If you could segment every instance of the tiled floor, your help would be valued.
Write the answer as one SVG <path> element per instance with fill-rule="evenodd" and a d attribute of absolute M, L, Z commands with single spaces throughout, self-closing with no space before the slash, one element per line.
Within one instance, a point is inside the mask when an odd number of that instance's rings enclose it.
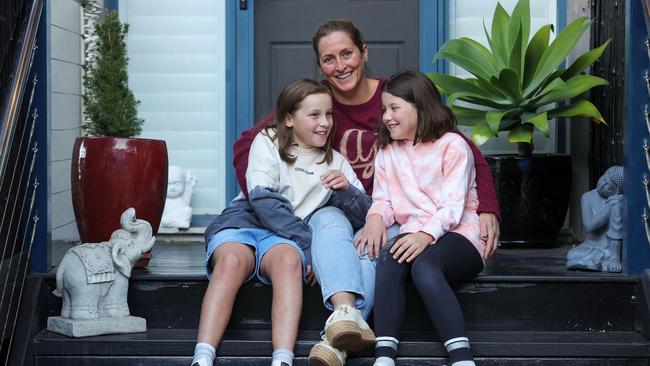
<path fill-rule="evenodd" d="M 620 274 L 580 271 L 570 271 L 565 268 L 565 256 L 571 245 L 556 245 L 552 246 L 529 248 L 525 249 L 517 248 L 501 248 L 487 263 L 486 268 L 479 277 L 488 277 L 492 279 L 496 277 L 547 277 L 573 279 L 580 277 L 586 280 L 604 277 L 613 280 L 622 280 L 628 277 Z M 134 275 L 142 278 L 147 277 L 173 276 L 173 277 L 193 279 L 205 278 L 204 260 L 205 248 L 202 237 L 198 235 L 176 239 L 171 235 L 167 235 L 157 241 L 154 247 L 152 258 L 147 268 L 134 270 Z M 52 247 L 52 264 L 58 264 L 64 253 L 74 243 L 64 242 L 53 242 Z M 54 267 L 51 272 L 55 271 Z"/>

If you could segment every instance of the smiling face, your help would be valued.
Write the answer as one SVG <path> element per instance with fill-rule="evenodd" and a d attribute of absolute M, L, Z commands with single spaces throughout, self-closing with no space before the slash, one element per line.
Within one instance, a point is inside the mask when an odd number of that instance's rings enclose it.
<path fill-rule="evenodd" d="M 413 141 L 416 135 L 418 123 L 418 113 L 415 105 L 406 101 L 387 92 L 382 92 L 382 120 L 387 129 L 390 134 L 391 139 L 396 140 L 408 140 Z"/>
<path fill-rule="evenodd" d="M 332 87 L 337 91 L 344 94 L 345 93 L 353 92 L 365 78 L 364 71 L 364 64 L 367 57 L 367 46 L 363 45 L 363 49 L 359 49 L 348 34 L 342 31 L 335 31 L 321 38 L 318 42 L 318 59 L 321 71 Z"/>
<path fill-rule="evenodd" d="M 329 94 L 322 93 L 308 95 L 300 102 L 297 110 L 286 115 L 284 121 L 285 125 L 292 129 L 293 140 L 299 147 L 308 149 L 315 148 L 321 148 L 326 145 L 328 136 L 333 125 L 332 110 L 332 100 Z"/>

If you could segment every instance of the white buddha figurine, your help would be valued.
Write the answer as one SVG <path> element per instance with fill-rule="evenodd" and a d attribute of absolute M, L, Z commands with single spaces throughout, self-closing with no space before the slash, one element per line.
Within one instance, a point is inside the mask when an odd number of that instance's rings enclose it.
<path fill-rule="evenodd" d="M 169 166 L 168 175 L 168 184 L 167 195 L 163 215 L 161 221 L 159 232 L 164 233 L 174 233 L 179 231 L 179 229 L 189 229 L 192 216 L 192 209 L 190 205 L 191 196 L 198 180 L 195 176 L 191 176 L 187 170 L 177 166 Z"/>

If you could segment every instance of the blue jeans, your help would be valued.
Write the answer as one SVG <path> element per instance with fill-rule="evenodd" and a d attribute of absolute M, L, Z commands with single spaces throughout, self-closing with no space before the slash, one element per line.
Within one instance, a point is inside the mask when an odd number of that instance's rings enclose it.
<path fill-rule="evenodd" d="M 271 285 L 271 281 L 262 275 L 261 270 L 261 262 L 264 255 L 274 246 L 280 244 L 286 244 L 291 246 L 296 249 L 302 260 L 303 266 L 303 280 L 306 270 L 304 253 L 296 243 L 292 241 L 278 236 L 266 229 L 258 228 L 244 228 L 238 229 L 229 228 L 220 231 L 214 234 L 208 242 L 205 262 L 208 279 L 210 279 L 213 271 L 211 264 L 212 256 L 218 247 L 225 243 L 238 243 L 249 246 L 254 250 L 255 260 L 255 267 L 250 275 L 246 280 L 246 282 L 256 277 L 264 284 Z"/>
<path fill-rule="evenodd" d="M 311 249 L 313 269 L 317 280 L 320 284 L 324 304 L 328 309 L 333 310 L 330 297 L 338 292 L 349 292 L 356 295 L 355 305 L 361 312 L 363 317 L 367 319 L 374 302 L 375 266 L 375 261 L 368 258 L 367 253 L 363 255 L 359 254 L 353 243 L 353 229 L 348 219 L 340 209 L 329 206 L 317 210 L 307 222 L 312 231 L 312 244 Z"/>

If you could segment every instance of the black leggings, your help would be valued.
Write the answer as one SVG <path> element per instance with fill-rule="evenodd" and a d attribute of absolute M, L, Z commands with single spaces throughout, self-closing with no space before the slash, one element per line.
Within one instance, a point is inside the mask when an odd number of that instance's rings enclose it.
<path fill-rule="evenodd" d="M 379 336 L 387 336 L 399 339 L 399 333 L 405 310 L 405 281 L 409 270 L 413 281 L 424 303 L 435 328 L 443 343 L 450 339 L 458 337 L 466 337 L 466 326 L 460 305 L 450 285 L 474 278 L 483 268 L 483 262 L 478 252 L 472 243 L 460 234 L 449 232 L 441 237 L 434 245 L 430 245 L 411 263 L 404 262 L 400 264 L 394 259 L 389 251 L 391 243 L 385 246 L 377 262 L 374 314 L 375 334 Z"/>

